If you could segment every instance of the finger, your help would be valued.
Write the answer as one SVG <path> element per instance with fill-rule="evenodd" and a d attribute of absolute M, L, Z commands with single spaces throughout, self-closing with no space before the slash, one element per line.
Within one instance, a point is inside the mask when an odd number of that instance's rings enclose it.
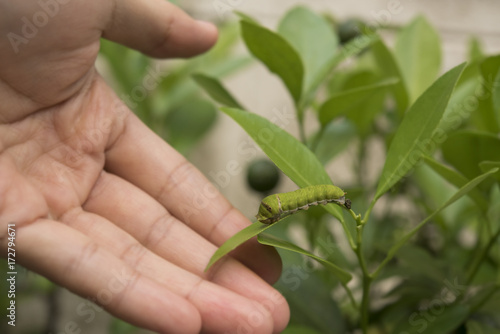
<path fill-rule="evenodd" d="M 87 297 L 101 305 L 111 313 L 133 324 L 159 332 L 192 333 L 198 333 L 201 327 L 201 319 L 196 308 L 183 298 L 170 291 L 162 285 L 144 276 L 116 257 L 95 242 L 78 232 L 63 224 L 48 220 L 39 220 L 17 231 L 16 245 L 19 263 L 26 267 L 47 277 L 56 283 L 82 296 Z"/>
<path fill-rule="evenodd" d="M 183 222 L 187 224 L 198 233 L 216 245 L 220 245 L 236 233 L 247 226 L 250 222 L 224 198 L 206 178 L 181 155 L 163 141 L 134 116 L 132 115 L 126 119 L 125 129 L 107 150 L 106 157 L 106 169 L 122 177 L 143 190 L 162 204 L 170 213 Z M 281 266 L 281 261 L 275 250 L 255 243 L 245 246 L 250 248 L 241 259 L 247 266 L 258 271 L 262 268 L 275 268 L 264 272 L 258 272 L 271 281 L 277 280 L 280 274 Z"/>
<path fill-rule="evenodd" d="M 146 247 L 163 258 L 201 277 L 209 278 L 204 269 L 216 247 L 169 214 L 164 207 L 147 194 L 131 184 L 113 175 L 102 173 L 83 208 L 87 211 L 94 212 L 112 221 Z M 277 326 L 286 326 L 289 315 L 285 300 L 270 286 L 249 270 L 236 261 L 230 259 L 219 265 L 210 273 L 210 280 L 241 295 L 265 305 L 273 315 L 274 321 Z M 114 203 L 110 207 L 109 203 Z"/>
<path fill-rule="evenodd" d="M 242 324 L 249 323 L 249 315 L 251 314 L 260 320 L 252 325 L 252 333 L 271 333 L 273 328 L 272 318 L 267 310 L 255 301 L 241 296 L 231 291 L 199 277 L 163 259 L 147 249 L 126 232 L 104 218 L 81 210 L 73 210 L 70 214 L 64 215 L 64 221 L 104 247 L 109 247 L 110 252 L 144 275 L 150 277 L 177 294 L 186 298 L 197 308 L 201 316 L 203 332 L 212 333 L 225 333 L 232 332 Z"/>
<path fill-rule="evenodd" d="M 114 7 L 110 13 L 109 22 L 103 32 L 103 37 L 138 50 L 146 54 L 156 57 L 184 57 L 196 55 L 209 49 L 215 42 L 217 38 L 217 30 L 215 26 L 209 23 L 194 20 L 170 2 L 162 0 L 113 0 Z"/>

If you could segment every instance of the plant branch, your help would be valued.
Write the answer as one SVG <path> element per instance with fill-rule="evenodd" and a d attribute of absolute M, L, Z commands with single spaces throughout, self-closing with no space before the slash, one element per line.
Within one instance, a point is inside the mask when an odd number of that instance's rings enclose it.
<path fill-rule="evenodd" d="M 361 327 L 364 334 L 368 333 L 369 317 L 369 308 L 370 300 L 369 300 L 371 284 L 373 279 L 368 270 L 362 247 L 362 234 L 364 225 L 361 222 L 361 215 L 356 215 L 357 229 L 357 247 L 355 251 L 363 274 L 363 293 L 360 311 L 361 315 Z"/>
<path fill-rule="evenodd" d="M 498 229 L 498 230 L 489 241 L 487 245 L 480 254 L 480 256 L 473 263 L 469 272 L 466 283 L 467 285 L 471 283 L 478 271 L 482 262 L 483 262 L 489 252 L 495 243 L 497 238 L 500 236 L 500 229 Z"/>

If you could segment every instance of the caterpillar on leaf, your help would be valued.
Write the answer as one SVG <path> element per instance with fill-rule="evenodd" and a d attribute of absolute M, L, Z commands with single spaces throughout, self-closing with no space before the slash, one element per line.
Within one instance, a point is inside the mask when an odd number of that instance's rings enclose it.
<path fill-rule="evenodd" d="M 290 192 L 275 194 L 265 197 L 261 202 L 258 213 L 256 216 L 257 220 L 265 224 L 272 224 L 284 218 L 301 210 L 306 210 L 311 206 L 320 205 L 325 205 L 332 202 L 350 209 L 351 207 L 351 201 L 345 198 L 345 192 L 341 189 L 332 185 L 317 185 L 310 186 Z"/>

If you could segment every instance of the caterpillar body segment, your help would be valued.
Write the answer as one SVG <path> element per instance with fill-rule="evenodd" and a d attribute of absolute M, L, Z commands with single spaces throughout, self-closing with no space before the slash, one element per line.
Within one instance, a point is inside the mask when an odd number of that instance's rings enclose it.
<path fill-rule="evenodd" d="M 266 197 L 262 200 L 258 213 L 256 217 L 258 221 L 267 224 L 272 224 L 284 218 L 301 210 L 306 210 L 311 206 L 320 205 L 325 205 L 332 202 L 350 209 L 351 200 L 345 199 L 345 192 L 341 189 L 332 185 L 315 185 L 296 190 L 291 192 L 275 194 Z"/>

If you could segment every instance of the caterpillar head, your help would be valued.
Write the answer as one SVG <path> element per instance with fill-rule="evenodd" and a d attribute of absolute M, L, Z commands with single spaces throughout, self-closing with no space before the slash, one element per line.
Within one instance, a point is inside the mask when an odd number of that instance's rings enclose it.
<path fill-rule="evenodd" d="M 271 224 L 275 222 L 279 219 L 279 215 L 280 215 L 278 199 L 274 194 L 263 199 L 260 205 L 258 213 L 256 216 L 257 220 L 263 223 L 267 224 Z"/>

